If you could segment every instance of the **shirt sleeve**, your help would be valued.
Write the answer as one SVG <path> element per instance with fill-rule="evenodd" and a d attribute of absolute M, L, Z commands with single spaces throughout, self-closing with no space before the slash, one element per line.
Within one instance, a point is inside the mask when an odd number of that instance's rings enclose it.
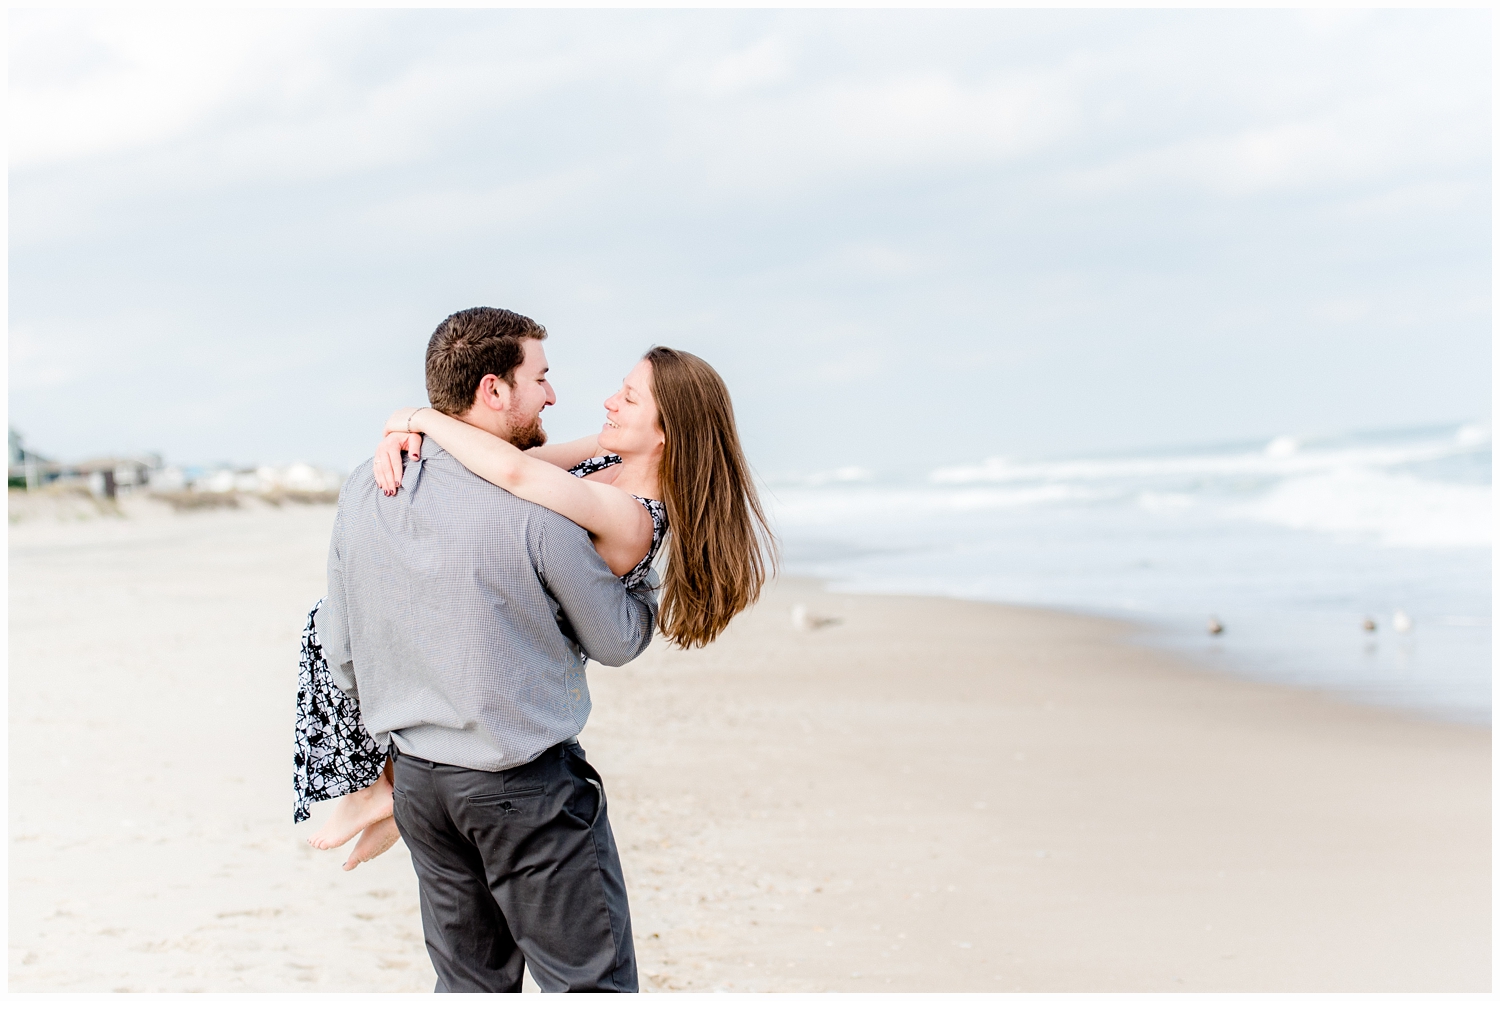
<path fill-rule="evenodd" d="M 628 591 L 597 553 L 584 529 L 559 516 L 539 524 L 537 569 L 544 585 L 558 602 L 578 642 L 589 657 L 607 666 L 623 666 L 641 653 L 651 642 L 658 604 L 654 587 L 644 586 Z"/>
<path fill-rule="evenodd" d="M 324 603 L 319 609 L 316 620 L 318 637 L 331 678 L 340 689 L 357 701 L 358 695 L 352 652 L 343 564 L 343 534 L 342 509 L 336 516 L 330 543 L 327 572 L 328 590 Z"/>

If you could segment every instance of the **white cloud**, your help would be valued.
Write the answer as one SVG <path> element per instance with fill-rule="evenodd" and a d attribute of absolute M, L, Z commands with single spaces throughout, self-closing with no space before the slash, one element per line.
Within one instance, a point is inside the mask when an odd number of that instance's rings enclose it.
<path fill-rule="evenodd" d="M 317 23 L 307 16 L 253 12 L 98 13 L 17 11 L 12 13 L 10 37 L 9 150 L 12 169 L 31 169 L 80 158 L 102 156 L 170 141 L 200 126 L 248 88 L 259 87 L 252 77 L 283 71 L 275 57 L 286 52 L 288 40 L 302 36 Z"/>
<path fill-rule="evenodd" d="M 1254 124 L 1216 136 L 1191 136 L 1155 147 L 1131 151 L 1073 171 L 1065 177 L 1075 190 L 1097 196 L 1185 186 L 1199 192 L 1237 196 L 1333 185 L 1346 187 L 1394 182 L 1415 169 L 1465 168 L 1480 153 L 1471 146 L 1463 148 L 1451 141 L 1456 123 L 1435 123 L 1375 121 L 1358 114 L 1364 110 L 1343 110 L 1314 119 Z"/>
<path fill-rule="evenodd" d="M 791 77 L 792 71 L 785 41 L 772 35 L 746 48 L 715 61 L 709 70 L 703 83 L 703 91 L 711 98 L 726 98 L 738 96 L 786 81 Z"/>
<path fill-rule="evenodd" d="M 916 325 L 955 383 L 934 425 L 1012 426 L 1039 439 L 1073 438 L 1106 403 L 1118 409 L 1108 437 L 1147 443 L 1146 424 L 1228 425 L 1239 386 L 1268 338 L 1305 346 L 1352 337 L 1390 344 L 1439 314 L 1451 348 L 1420 363 L 1435 377 L 1487 312 L 1488 54 L 1470 15 L 1387 12 L 1306 22 L 1276 12 L 355 12 L 207 16 L 13 15 L 11 224 L 13 408 L 21 419 L 51 410 L 40 384 L 72 377 L 87 355 L 55 353 L 36 335 L 110 333 L 114 342 L 88 353 L 111 367 L 222 377 L 225 403 L 294 397 L 336 426 L 380 389 L 405 389 L 421 338 L 445 309 L 501 295 L 566 333 L 590 335 L 570 352 L 578 369 L 656 339 L 689 345 L 743 377 L 754 429 L 846 424 L 904 370 L 879 348 Z M 1348 381 L 1349 354 L 1328 352 L 1338 397 L 1298 396 L 1332 413 L 1362 394 L 1377 408 L 1429 412 L 1383 355 L 1354 356 L 1373 378 Z M 360 371 L 306 372 L 306 391 L 288 393 L 308 361 L 355 348 Z M 185 363 L 173 353 L 217 342 L 232 351 Z M 785 352 L 801 356 L 797 376 L 768 364 Z M 1278 416 L 1271 428 L 1323 425 L 1324 419 Z M 1115 402 L 1124 387 L 1143 390 L 1140 410 Z M 1245 412 L 1269 410 L 1266 397 L 1244 394 Z M 1343 300 L 1370 308 L 1351 326 Z"/>
<path fill-rule="evenodd" d="M 429 163 L 476 131 L 516 132 L 519 144 L 551 109 L 553 144 L 533 148 L 538 162 L 577 158 L 576 146 L 614 101 L 631 126 L 611 138 L 611 170 L 639 185 L 667 187 L 679 200 L 806 198 L 833 187 L 876 184 L 938 173 L 1015 167 L 1031 158 L 1077 194 L 1106 198 L 1179 186 L 1229 197 L 1394 179 L 1415 168 L 1455 166 L 1482 157 L 1464 128 L 1477 99 L 1443 78 L 1382 62 L 1309 64 L 1290 49 L 1265 86 L 1267 65 L 1246 54 L 1284 44 L 1272 34 L 1226 52 L 1222 67 L 1213 66 L 1216 48 L 1233 44 L 1221 25 L 1186 50 L 1165 30 L 1124 36 L 1120 44 L 1019 61 L 888 60 L 878 47 L 830 65 L 781 19 L 731 42 L 665 17 L 569 21 L 561 33 L 501 16 L 453 25 L 419 45 L 404 46 L 381 15 L 245 13 L 202 18 L 23 15 L 13 36 L 11 165 L 23 191 L 42 169 L 114 154 L 100 196 L 338 180 L 398 166 Z M 1366 19 L 1335 19 L 1311 25 L 1349 50 L 1351 33 L 1383 56 L 1397 31 Z M 15 241 L 47 234 L 22 207 Z M 1401 56 L 1409 63 L 1445 41 L 1421 37 Z M 546 171 L 567 178 L 577 166 L 561 164 Z M 60 51 L 81 53 L 76 59 L 43 59 Z"/>
<path fill-rule="evenodd" d="M 768 195 L 810 192 L 853 179 L 866 183 L 884 176 L 1004 163 L 1041 150 L 1069 133 L 1077 119 L 1064 94 L 1050 80 L 1003 78 L 972 85 L 938 69 L 916 73 L 898 67 L 890 71 L 836 78 L 791 92 L 748 98 L 730 112 L 705 115 L 673 143 L 679 157 L 702 162 L 709 193 Z"/>
<path fill-rule="evenodd" d="M 830 258 L 830 266 L 847 271 L 857 276 L 885 279 L 905 277 L 918 272 L 924 265 L 920 257 L 888 243 L 859 243 L 845 246 L 835 251 Z"/>
<path fill-rule="evenodd" d="M 11 389 L 32 390 L 56 387 L 76 376 L 76 357 L 66 348 L 41 338 L 32 325 L 11 325 L 8 330 L 8 384 Z"/>
<path fill-rule="evenodd" d="M 1312 307 L 1313 316 L 1320 320 L 1337 324 L 1342 324 L 1360 321 L 1368 317 L 1370 313 L 1370 306 L 1364 299 L 1352 298 L 1336 298 L 1321 301 Z"/>
<path fill-rule="evenodd" d="M 838 386 L 852 384 L 876 378 L 885 372 L 888 356 L 884 350 L 878 347 L 866 347 L 840 353 L 833 357 L 820 360 L 814 357 L 809 363 L 810 367 L 803 379 L 812 381 L 819 386 Z"/>
<path fill-rule="evenodd" d="M 375 203 L 358 213 L 361 221 L 373 228 L 424 239 L 452 237 L 487 232 L 498 234 L 500 229 L 526 224 L 553 225 L 575 213 L 584 194 L 603 189 L 603 171 L 582 165 L 574 170 L 487 187 L 462 187 L 424 190 Z"/>

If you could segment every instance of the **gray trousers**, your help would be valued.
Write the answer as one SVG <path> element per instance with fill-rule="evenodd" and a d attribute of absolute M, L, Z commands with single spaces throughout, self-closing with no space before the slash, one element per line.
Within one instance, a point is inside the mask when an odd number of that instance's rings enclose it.
<path fill-rule="evenodd" d="M 420 904 L 426 943 L 437 977 L 436 992 L 520 992 L 525 965 L 542 991 L 638 991 L 637 970 L 621 863 L 608 822 L 603 784 L 575 740 L 553 746 L 529 764 L 499 772 L 477 771 L 397 754 L 394 761 L 396 822 L 411 854 L 420 886 Z"/>

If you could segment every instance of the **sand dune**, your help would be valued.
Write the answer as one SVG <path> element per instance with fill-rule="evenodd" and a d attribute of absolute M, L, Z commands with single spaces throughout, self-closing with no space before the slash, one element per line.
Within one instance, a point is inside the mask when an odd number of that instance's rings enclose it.
<path fill-rule="evenodd" d="M 685 655 L 658 646 L 620 671 L 590 667 L 596 709 L 582 742 L 604 777 L 624 858 L 645 988 L 705 990 L 1487 990 L 1490 985 L 1490 733 L 1351 706 L 1320 696 L 1224 679 L 1133 644 L 1128 626 L 1048 612 L 966 603 L 828 594 L 809 582 L 782 581 L 713 648 Z M 13 991 L 208 990 L 419 990 L 431 987 L 410 863 L 403 846 L 350 874 L 337 869 L 342 856 L 311 850 L 291 822 L 289 744 L 299 628 L 321 591 L 331 507 L 247 505 L 242 510 L 181 514 L 126 501 L 122 517 L 30 514 L 10 527 L 10 986 Z M 793 625 L 794 605 L 838 623 Z"/>

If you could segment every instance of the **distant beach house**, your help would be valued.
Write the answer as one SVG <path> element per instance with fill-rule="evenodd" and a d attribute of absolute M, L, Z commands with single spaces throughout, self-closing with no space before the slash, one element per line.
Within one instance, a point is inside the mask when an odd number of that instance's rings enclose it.
<path fill-rule="evenodd" d="M 25 486 L 25 467 L 26 453 L 21 436 L 12 427 L 8 432 L 8 469 L 10 486 L 16 486 L 19 481 L 21 486 Z"/>
<path fill-rule="evenodd" d="M 24 437 L 12 427 L 9 431 L 9 486 L 35 489 L 59 481 L 85 486 L 97 497 L 112 498 L 120 491 L 145 490 L 167 495 L 184 492 L 224 495 L 239 492 L 266 495 L 328 495 L 338 492 L 344 478 L 339 473 L 300 462 L 282 466 L 237 467 L 229 465 L 183 467 L 166 465 L 158 453 L 144 453 L 135 455 L 100 457 L 74 463 L 61 463 L 38 454 L 25 443 Z"/>
<path fill-rule="evenodd" d="M 74 463 L 62 463 L 43 456 L 26 445 L 23 436 L 11 427 L 8 437 L 8 474 L 10 486 L 35 488 L 63 479 L 86 481 L 97 496 L 113 497 L 117 488 L 147 487 L 152 473 L 162 470 L 163 462 L 159 454 L 149 453 L 119 457 L 101 457 Z"/>
<path fill-rule="evenodd" d="M 268 494 L 287 491 L 313 493 L 337 492 L 342 485 L 342 475 L 301 462 L 283 466 L 262 466 L 251 468 L 222 467 L 195 471 L 186 478 L 186 483 L 193 491 L 219 494 L 238 492 Z"/>
<path fill-rule="evenodd" d="M 37 453 L 26 445 L 23 436 L 13 428 L 8 428 L 8 485 L 31 488 L 56 479 L 59 465 L 54 461 Z"/>

